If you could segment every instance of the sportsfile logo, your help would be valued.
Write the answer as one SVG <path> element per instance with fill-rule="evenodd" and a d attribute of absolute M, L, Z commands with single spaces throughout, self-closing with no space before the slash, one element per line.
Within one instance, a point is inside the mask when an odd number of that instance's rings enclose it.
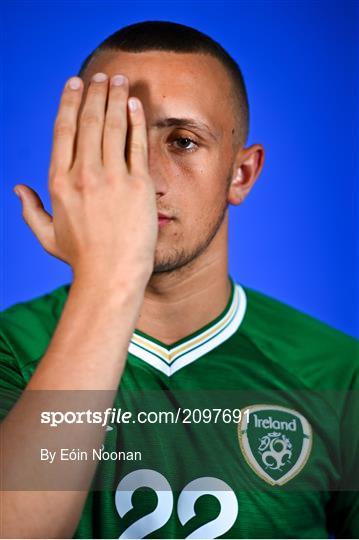
<path fill-rule="evenodd" d="M 42 424 L 47 424 L 51 427 L 55 427 L 56 428 L 62 424 L 101 424 L 102 427 L 106 426 L 107 431 L 113 429 L 108 424 L 127 424 L 132 422 L 132 412 L 114 408 L 108 408 L 103 411 L 94 411 L 90 409 L 83 411 L 68 411 L 64 412 L 60 411 L 42 411 L 40 415 L 40 420 Z"/>
<path fill-rule="evenodd" d="M 247 414 L 243 415 L 238 427 L 238 435 L 240 447 L 243 455 L 248 464 L 258 476 L 271 485 L 282 485 L 292 479 L 302 470 L 310 455 L 312 443 L 312 429 L 306 418 L 297 411 L 277 405 L 252 405 L 246 408 Z"/>

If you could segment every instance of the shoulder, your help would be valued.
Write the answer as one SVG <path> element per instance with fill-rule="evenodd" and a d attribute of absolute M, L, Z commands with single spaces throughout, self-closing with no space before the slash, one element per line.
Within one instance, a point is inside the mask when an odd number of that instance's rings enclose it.
<path fill-rule="evenodd" d="M 47 343 L 55 329 L 68 295 L 70 284 L 65 284 L 47 293 L 29 300 L 17 303 L 0 312 L 0 330 L 2 339 L 9 343 L 14 352 L 27 353 L 32 356 L 42 355 L 46 347 Z"/>
<path fill-rule="evenodd" d="M 359 340 L 306 313 L 270 296 L 251 288 L 241 285 L 246 297 L 246 310 L 240 331 L 260 349 L 267 356 L 307 380 L 320 384 L 330 379 L 332 384 L 338 384 L 347 388 L 352 385 L 353 379 L 358 377 L 359 367 Z"/>

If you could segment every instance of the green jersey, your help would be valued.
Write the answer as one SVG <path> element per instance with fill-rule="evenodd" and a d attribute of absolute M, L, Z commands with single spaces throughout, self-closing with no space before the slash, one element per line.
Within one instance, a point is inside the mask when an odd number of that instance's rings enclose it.
<path fill-rule="evenodd" d="M 127 360 L 112 411 L 127 411 L 132 415 L 129 424 L 110 419 L 92 488 L 89 493 L 75 534 L 76 538 L 325 538 L 333 534 L 341 538 L 359 537 L 358 457 L 359 431 L 355 421 L 359 366 L 358 341 L 316 319 L 253 289 L 236 283 L 231 279 L 231 295 L 225 310 L 210 323 L 170 346 L 136 328 L 129 343 Z M 61 314 L 70 289 L 69 283 L 41 297 L 14 305 L 2 312 L 0 367 L 1 418 L 5 416 L 14 403 L 7 396 L 18 394 L 25 388 L 46 350 Z"/>

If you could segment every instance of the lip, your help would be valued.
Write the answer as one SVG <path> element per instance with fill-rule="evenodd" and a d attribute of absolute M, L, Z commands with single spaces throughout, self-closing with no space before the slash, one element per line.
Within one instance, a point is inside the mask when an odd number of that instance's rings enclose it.
<path fill-rule="evenodd" d="M 161 228 L 171 221 L 172 221 L 172 218 L 169 217 L 159 213 L 158 216 L 158 224 L 160 228 Z"/>

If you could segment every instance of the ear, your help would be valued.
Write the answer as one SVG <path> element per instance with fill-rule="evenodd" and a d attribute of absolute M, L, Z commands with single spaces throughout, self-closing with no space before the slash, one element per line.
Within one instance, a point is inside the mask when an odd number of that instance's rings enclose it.
<path fill-rule="evenodd" d="M 254 144 L 247 148 L 241 148 L 238 152 L 234 163 L 232 180 L 230 184 L 227 198 L 229 203 L 233 205 L 239 205 L 245 199 L 259 176 L 263 166 L 265 152 L 263 146 L 259 144 Z"/>

